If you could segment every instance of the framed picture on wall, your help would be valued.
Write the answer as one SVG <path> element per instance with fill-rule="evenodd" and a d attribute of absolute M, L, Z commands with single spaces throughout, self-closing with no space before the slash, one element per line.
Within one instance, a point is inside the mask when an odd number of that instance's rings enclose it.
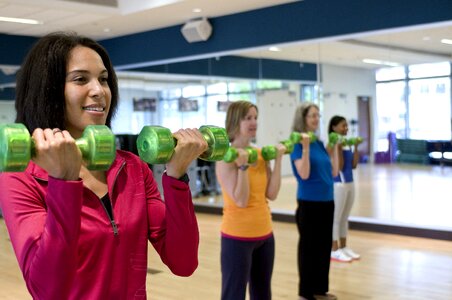
<path fill-rule="evenodd" d="M 226 112 L 229 106 L 232 102 L 233 101 L 217 101 L 217 111 L 222 112 Z"/>
<path fill-rule="evenodd" d="M 157 103 L 157 99 L 155 98 L 133 98 L 133 110 L 136 111 L 141 111 L 146 112 L 144 111 L 154 112 L 156 111 Z"/>
<path fill-rule="evenodd" d="M 194 111 L 198 111 L 199 107 L 198 104 L 198 100 L 193 100 L 181 97 L 178 102 L 178 108 L 180 112 L 187 112 Z"/>

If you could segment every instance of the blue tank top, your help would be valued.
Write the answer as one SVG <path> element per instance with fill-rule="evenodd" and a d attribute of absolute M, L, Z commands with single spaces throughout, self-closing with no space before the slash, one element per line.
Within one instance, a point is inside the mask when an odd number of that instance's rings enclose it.
<path fill-rule="evenodd" d="M 353 182 L 353 153 L 349 148 L 348 150 L 344 150 L 342 151 L 343 155 L 343 167 L 340 171 L 340 174 L 334 178 L 334 182 L 343 182 L 348 183 Z"/>
<path fill-rule="evenodd" d="M 321 141 L 317 141 L 310 144 L 310 176 L 305 180 L 301 179 L 296 169 L 294 161 L 302 158 L 302 145 L 297 143 L 294 147 L 294 150 L 291 154 L 291 163 L 293 172 L 298 182 L 297 195 L 297 199 L 300 199 L 310 201 L 333 201 L 334 197 L 334 193 L 332 169 L 330 158 L 322 142 Z"/>

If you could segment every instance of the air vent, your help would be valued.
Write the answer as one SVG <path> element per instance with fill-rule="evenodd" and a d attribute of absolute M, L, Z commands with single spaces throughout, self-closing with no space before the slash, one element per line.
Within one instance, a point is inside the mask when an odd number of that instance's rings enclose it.
<path fill-rule="evenodd" d="M 59 1 L 66 2 L 72 2 L 79 3 L 96 5 L 103 6 L 111 7 L 116 8 L 118 7 L 118 0 L 61 0 Z"/>

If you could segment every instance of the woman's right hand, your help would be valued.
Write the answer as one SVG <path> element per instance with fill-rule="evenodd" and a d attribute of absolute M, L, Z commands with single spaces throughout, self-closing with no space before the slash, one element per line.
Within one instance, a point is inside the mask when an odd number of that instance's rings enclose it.
<path fill-rule="evenodd" d="M 235 165 L 236 163 L 237 167 L 239 167 L 243 165 L 247 165 L 248 163 L 248 158 L 249 154 L 246 150 L 241 148 L 237 148 L 238 156 L 235 161 Z"/>
<path fill-rule="evenodd" d="M 47 171 L 48 175 L 53 177 L 65 180 L 78 180 L 82 163 L 82 154 L 76 144 L 74 139 L 67 130 L 62 131 L 56 128 L 54 129 L 46 129 L 36 128 L 32 135 L 34 142 L 35 155 L 32 159 L 35 163 Z"/>
<path fill-rule="evenodd" d="M 309 149 L 310 144 L 311 140 L 309 134 L 305 133 L 301 133 L 300 145 L 301 144 L 303 145 L 303 149 Z"/>

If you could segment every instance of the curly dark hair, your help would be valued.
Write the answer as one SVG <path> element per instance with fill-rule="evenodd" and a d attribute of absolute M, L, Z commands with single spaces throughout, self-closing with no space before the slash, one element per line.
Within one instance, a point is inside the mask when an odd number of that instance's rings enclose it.
<path fill-rule="evenodd" d="M 64 92 L 69 55 L 71 50 L 77 46 L 82 46 L 90 48 L 100 55 L 104 65 L 108 72 L 108 84 L 111 91 L 111 105 L 106 121 L 106 125 L 110 127 L 112 118 L 116 112 L 118 101 L 118 87 L 117 78 L 107 51 L 99 44 L 90 38 L 79 35 L 73 32 L 56 32 L 47 35 L 41 38 L 36 42 L 28 53 L 17 75 L 15 107 L 17 112 L 15 123 L 23 123 L 31 133 L 37 128 L 55 128 L 66 129 L 65 100 L 65 96 Z"/>

